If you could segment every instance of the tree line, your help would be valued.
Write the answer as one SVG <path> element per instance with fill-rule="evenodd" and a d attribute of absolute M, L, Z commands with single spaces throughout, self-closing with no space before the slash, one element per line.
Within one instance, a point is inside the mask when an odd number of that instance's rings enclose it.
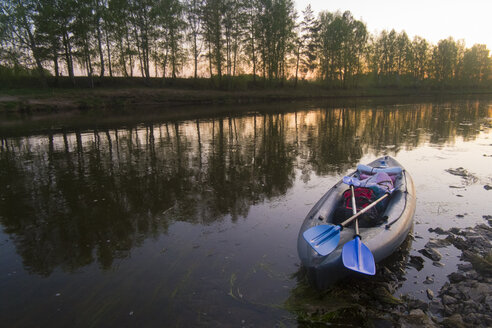
<path fill-rule="evenodd" d="M 486 46 L 480 43 L 466 49 L 464 41 L 451 38 L 441 40 L 435 45 L 417 35 L 412 41 L 404 31 L 386 30 L 372 35 L 363 21 L 355 19 L 350 12 L 322 12 L 316 17 L 310 5 L 298 15 L 291 0 L 1 0 L 0 5 L 0 75 L 9 76 L 33 74 L 44 80 L 47 75 L 68 76 L 74 85 L 76 75 L 87 75 L 92 83 L 95 77 L 113 76 L 174 79 L 179 77 L 208 78 L 217 81 L 241 76 L 253 81 L 266 81 L 283 82 L 289 80 L 296 85 L 301 80 L 315 80 L 332 87 L 345 88 L 364 86 L 424 86 L 429 85 L 487 87 L 492 83 L 492 59 Z"/>

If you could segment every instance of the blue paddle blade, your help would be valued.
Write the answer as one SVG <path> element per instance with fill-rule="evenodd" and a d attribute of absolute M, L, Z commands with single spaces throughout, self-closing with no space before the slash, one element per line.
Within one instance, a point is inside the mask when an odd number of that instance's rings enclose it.
<path fill-rule="evenodd" d="M 340 233 L 341 227 L 338 225 L 318 225 L 307 230 L 302 234 L 307 243 L 319 254 L 323 256 L 327 255 L 333 251 L 337 246 L 339 242 L 340 238 Z"/>
<path fill-rule="evenodd" d="M 375 267 L 375 263 L 373 255 L 367 246 L 362 243 L 359 236 L 357 236 L 351 241 L 346 243 L 343 248 L 342 253 L 342 258 L 344 266 L 349 269 L 365 274 L 370 275 L 374 275 L 376 271 Z"/>

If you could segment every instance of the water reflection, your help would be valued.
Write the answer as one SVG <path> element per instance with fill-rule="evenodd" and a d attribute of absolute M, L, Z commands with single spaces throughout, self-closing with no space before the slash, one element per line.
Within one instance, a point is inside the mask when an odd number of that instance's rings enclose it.
<path fill-rule="evenodd" d="M 251 206 L 267 199 L 284 195 L 293 185 L 297 168 L 306 182 L 313 174 L 324 175 L 343 172 L 355 165 L 364 154 L 412 148 L 426 142 L 441 144 L 451 141 L 458 136 L 468 139 L 474 138 L 490 112 L 483 102 L 468 102 L 457 105 L 443 104 L 422 104 L 390 107 L 352 108 L 320 108 L 296 112 L 273 113 L 269 112 L 207 119 L 129 125 L 97 130 L 76 130 L 13 138 L 2 138 L 0 152 L 0 221 L 6 233 L 10 235 L 29 272 L 48 276 L 58 267 L 67 272 L 72 272 L 95 261 L 104 269 L 111 268 L 115 259 L 128 257 L 132 248 L 142 244 L 146 239 L 164 234 L 173 222 L 180 221 L 203 225 L 222 220 L 228 214 L 234 221 L 241 217 L 247 217 Z"/>

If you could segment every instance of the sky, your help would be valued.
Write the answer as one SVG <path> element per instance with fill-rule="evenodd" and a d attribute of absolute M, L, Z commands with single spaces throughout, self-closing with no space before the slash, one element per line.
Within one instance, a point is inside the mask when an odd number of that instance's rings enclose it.
<path fill-rule="evenodd" d="M 492 54 L 492 0 L 408 0 L 404 1 L 398 0 L 294 0 L 295 6 L 301 18 L 303 11 L 309 3 L 315 13 L 326 10 L 330 12 L 349 10 L 355 18 L 366 23 L 369 32 L 378 33 L 385 29 L 389 30 L 394 29 L 398 32 L 405 30 L 410 39 L 417 35 L 434 44 L 451 36 L 456 40 L 464 39 L 467 48 L 471 48 L 475 43 L 486 44 Z"/>

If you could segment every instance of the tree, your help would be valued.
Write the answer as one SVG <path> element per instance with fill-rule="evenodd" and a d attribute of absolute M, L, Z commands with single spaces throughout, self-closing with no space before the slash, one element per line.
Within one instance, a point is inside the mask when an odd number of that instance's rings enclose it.
<path fill-rule="evenodd" d="M 209 58 L 209 63 L 210 77 L 213 77 L 213 67 L 215 66 L 216 73 L 220 81 L 222 77 L 223 59 L 224 59 L 223 48 L 224 41 L 223 36 L 223 16 L 225 8 L 224 4 L 224 0 L 205 0 L 205 2 L 202 13 L 202 20 L 204 25 L 203 34 L 204 40 L 206 41 L 208 49 L 207 57 Z"/>
<path fill-rule="evenodd" d="M 59 24 L 58 13 L 56 6 L 56 1 L 50 0 L 40 0 L 37 2 L 36 9 L 37 15 L 34 16 L 33 22 L 36 31 L 35 36 L 38 44 L 42 49 L 43 53 L 42 57 L 52 61 L 55 75 L 58 79 L 60 72 L 58 62 L 59 53 L 61 52 L 61 36 Z"/>
<path fill-rule="evenodd" d="M 177 77 L 178 70 L 181 65 L 181 60 L 184 55 L 182 49 L 184 37 L 183 31 L 186 27 L 182 17 L 183 17 L 183 7 L 178 0 L 165 0 L 161 2 L 157 12 L 158 23 L 162 28 L 163 34 L 155 36 L 158 38 L 162 37 L 164 40 L 163 44 L 165 51 L 164 55 L 165 59 L 163 65 L 164 69 L 163 76 L 165 75 L 165 65 L 169 62 L 171 69 L 171 76 L 173 79 Z"/>
<path fill-rule="evenodd" d="M 74 74 L 73 54 L 72 49 L 72 42 L 74 38 L 73 32 L 74 22 L 76 17 L 74 8 L 77 8 L 76 3 L 71 0 L 62 1 L 58 0 L 36 0 L 36 15 L 34 16 L 33 23 L 35 27 L 35 36 L 38 44 L 43 52 L 43 57 L 52 62 L 56 79 L 61 75 L 62 68 L 60 65 L 64 56 L 65 65 L 69 76 L 73 85 L 75 85 Z M 91 6 L 88 2 L 86 5 Z"/>
<path fill-rule="evenodd" d="M 15 74 L 22 66 L 21 62 L 27 61 L 29 58 L 24 58 L 23 53 L 19 48 L 14 33 L 11 23 L 11 19 L 9 15 L 9 11 L 2 5 L 0 3 L 0 65 L 2 68 L 11 70 L 11 72 Z"/>
<path fill-rule="evenodd" d="M 436 81 L 442 85 L 449 84 L 455 76 L 456 71 L 458 64 L 458 47 L 452 36 L 447 39 L 440 40 L 433 50 L 432 61 L 433 71 L 433 75 Z"/>
<path fill-rule="evenodd" d="M 141 74 L 147 81 L 150 77 L 150 67 L 151 49 L 150 45 L 156 40 L 156 31 L 158 30 L 159 26 L 156 21 L 157 17 L 157 11 L 154 4 L 154 1 L 150 0 L 129 0 L 129 20 L 131 28 L 131 32 L 133 36 L 140 65 Z"/>
<path fill-rule="evenodd" d="M 109 0 L 102 0 L 102 4 L 101 8 L 102 12 L 101 16 L 102 18 L 102 22 L 101 27 L 103 31 L 106 48 L 107 59 L 107 63 L 110 77 L 113 77 L 112 56 L 112 46 L 110 38 L 111 32 L 110 32 L 114 25 L 111 21 L 113 17 L 109 7 Z"/>
<path fill-rule="evenodd" d="M 238 58 L 238 54 L 244 37 L 246 20 L 245 13 L 246 9 L 242 1 L 236 0 L 224 0 L 224 14 L 223 21 L 224 25 L 225 57 L 228 76 L 235 76 L 236 74 Z"/>
<path fill-rule="evenodd" d="M 93 9 L 91 4 L 91 0 L 84 0 L 82 1 L 78 1 L 73 9 L 75 14 L 73 23 L 71 26 L 73 29 L 73 39 L 74 45 L 77 49 L 77 58 L 82 66 L 86 69 L 87 75 L 89 78 L 91 87 L 94 87 L 93 73 L 94 73 L 93 57 L 96 52 L 94 45 L 95 39 L 95 30 L 93 14 Z"/>
<path fill-rule="evenodd" d="M 410 41 L 405 31 L 403 31 L 396 36 L 395 58 L 396 64 L 396 73 L 397 85 L 399 85 L 401 76 L 407 73 L 409 64 L 410 54 Z"/>
<path fill-rule="evenodd" d="M 468 85 L 474 86 L 478 86 L 482 85 L 487 82 L 492 72 L 491 58 L 489 56 L 489 51 L 485 44 L 474 44 L 471 49 L 467 49 L 464 54 L 463 63 L 463 73 L 465 81 Z"/>
<path fill-rule="evenodd" d="M 131 26 L 128 19 L 131 10 L 130 5 L 127 0 L 108 0 L 108 19 L 107 23 L 109 32 L 108 38 L 114 40 L 114 46 L 117 50 L 115 67 L 124 77 L 133 76 L 134 58 L 136 51 L 134 48 L 134 35 L 131 31 Z"/>
<path fill-rule="evenodd" d="M 300 25 L 296 25 L 295 28 L 295 33 L 293 42 L 294 52 L 295 58 L 292 59 L 295 61 L 295 86 L 297 86 L 298 80 L 299 69 L 304 46 L 303 45 L 303 41 L 301 37 L 300 29 Z"/>
<path fill-rule="evenodd" d="M 203 9 L 203 0 L 186 0 L 184 6 L 185 4 L 185 14 L 187 18 L 188 22 L 188 31 L 187 38 L 191 45 L 191 52 L 193 60 L 194 78 L 196 79 L 198 76 L 198 60 L 202 49 L 201 48 L 200 40 L 199 39 L 202 32 L 202 17 L 201 13 Z"/>
<path fill-rule="evenodd" d="M 334 34 L 331 30 L 332 23 L 334 19 L 334 15 L 330 12 L 324 11 L 319 14 L 319 18 L 320 30 L 318 38 L 318 41 L 320 45 L 319 55 L 320 57 L 320 76 L 322 80 L 328 81 L 333 79 L 334 65 L 335 49 L 333 49 L 333 38 Z"/>
<path fill-rule="evenodd" d="M 303 12 L 303 19 L 300 25 L 300 43 L 301 47 L 299 53 L 301 67 L 300 70 L 304 77 L 308 74 L 316 69 L 317 65 L 317 53 L 319 45 L 317 41 L 319 28 L 319 24 L 315 17 L 310 5 L 309 4 Z"/>
<path fill-rule="evenodd" d="M 342 87 L 348 87 L 350 81 L 352 85 L 357 85 L 357 77 L 362 71 L 362 60 L 367 48 L 368 35 L 366 27 L 364 23 L 354 19 L 351 12 L 347 11 L 343 13 L 338 12 L 334 14 L 323 12 L 320 15 L 320 48 L 321 68 L 322 76 L 324 80 Z"/>
<path fill-rule="evenodd" d="M 354 20 L 351 24 L 351 45 L 348 49 L 349 53 L 352 55 L 352 59 L 350 63 L 353 68 L 351 69 L 353 81 L 353 85 L 357 86 L 359 77 L 363 72 L 364 67 L 363 64 L 363 59 L 367 51 L 367 46 L 369 35 L 366 26 L 363 22 L 358 20 Z"/>
<path fill-rule="evenodd" d="M 397 34 L 394 29 L 389 32 L 383 31 L 378 41 L 378 45 L 381 65 L 380 72 L 386 80 L 391 80 L 391 79 L 395 72 L 395 58 L 396 40 Z"/>
<path fill-rule="evenodd" d="M 103 22 L 103 17 L 105 13 L 106 8 L 104 3 L 102 3 L 102 0 L 93 0 L 93 17 L 94 21 L 95 35 L 97 42 L 97 51 L 99 56 L 100 70 L 100 77 L 103 77 L 105 73 L 105 63 L 103 45 L 102 27 L 104 23 Z"/>
<path fill-rule="evenodd" d="M 261 10 L 260 4 L 258 0 L 245 0 L 244 5 L 244 25 L 245 23 L 244 32 L 244 47 L 243 47 L 245 54 L 249 61 L 252 69 L 253 81 L 256 81 L 257 71 L 257 67 L 259 60 L 258 47 L 259 49 L 259 40 L 261 37 L 260 16 Z"/>
<path fill-rule="evenodd" d="M 409 69 L 413 77 L 414 85 L 424 80 L 429 73 L 430 51 L 430 45 L 423 37 L 415 36 L 411 44 L 409 52 L 410 52 Z"/>
<path fill-rule="evenodd" d="M 6 0 L 0 3 L 0 8 L 2 13 L 2 17 L 5 24 L 4 29 L 4 34 L 10 35 L 12 37 L 11 44 L 14 49 L 21 51 L 24 49 L 29 52 L 30 56 L 28 57 L 33 59 L 39 76 L 43 85 L 47 86 L 43 64 L 46 59 L 45 53 L 40 45 L 39 47 L 36 37 L 36 31 L 34 23 L 37 15 L 36 7 L 34 2 L 26 0 L 17 1 Z"/>
<path fill-rule="evenodd" d="M 72 49 L 74 36 L 73 30 L 74 14 L 73 8 L 75 7 L 75 2 L 71 0 L 62 1 L 57 2 L 57 15 L 62 41 L 63 50 L 63 54 L 65 61 L 67 71 L 73 86 L 75 86 L 74 61 L 74 54 Z"/>
<path fill-rule="evenodd" d="M 269 80 L 285 78 L 287 52 L 292 43 L 294 36 L 293 30 L 294 30 L 296 15 L 292 0 L 260 0 L 261 10 L 259 21 L 260 29 L 259 41 L 258 45 L 263 69 L 263 75 L 266 80 L 267 76 Z"/>

